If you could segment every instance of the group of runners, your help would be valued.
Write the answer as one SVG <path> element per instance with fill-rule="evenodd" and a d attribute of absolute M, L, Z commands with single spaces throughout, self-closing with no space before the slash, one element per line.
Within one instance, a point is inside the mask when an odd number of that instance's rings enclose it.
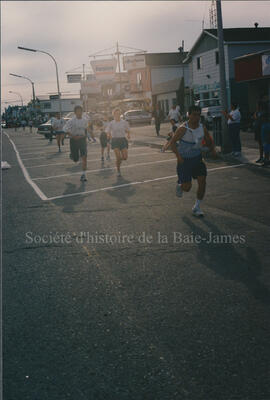
<path fill-rule="evenodd" d="M 206 183 L 207 169 L 202 157 L 203 145 L 211 152 L 213 156 L 216 156 L 215 145 L 207 129 L 200 123 L 201 111 L 200 107 L 194 105 L 190 107 L 188 121 L 182 123 L 171 118 L 172 132 L 168 138 L 165 148 L 170 146 L 171 150 L 175 153 L 177 161 L 177 170 L 178 180 L 176 188 L 176 194 L 178 198 L 182 197 L 184 192 L 189 192 L 192 186 L 192 179 L 196 179 L 198 184 L 196 199 L 195 203 L 192 209 L 193 214 L 200 217 L 204 215 L 201 209 L 201 203 L 205 195 Z M 82 172 L 80 180 L 84 182 L 87 181 L 86 175 L 87 165 L 87 136 L 92 130 L 92 125 L 90 120 L 83 115 L 83 110 L 81 106 L 76 106 L 74 110 L 74 117 L 66 122 L 60 115 L 53 119 L 52 125 L 56 135 L 57 144 L 60 152 L 63 144 L 65 135 L 70 137 L 70 157 L 75 163 L 82 159 Z M 96 123 L 99 133 L 99 137 L 101 148 L 101 161 L 104 162 L 104 156 L 106 150 L 106 159 L 110 161 L 110 148 L 114 151 L 115 157 L 117 176 L 121 178 L 121 166 L 122 162 L 128 159 L 128 143 L 130 139 L 130 130 L 128 122 L 121 118 L 121 110 L 117 107 L 113 112 L 113 119 L 110 121 L 100 121 Z"/>

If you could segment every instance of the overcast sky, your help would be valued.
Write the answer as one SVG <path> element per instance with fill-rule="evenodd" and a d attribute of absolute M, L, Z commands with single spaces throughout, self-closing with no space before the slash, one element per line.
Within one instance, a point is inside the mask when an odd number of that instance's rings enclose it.
<path fill-rule="evenodd" d="M 9 72 L 28 76 L 35 82 L 36 94 L 48 94 L 56 91 L 55 70 L 52 60 L 44 54 L 21 51 L 17 49 L 18 45 L 36 48 L 50 52 L 55 56 L 59 65 L 61 92 L 79 93 L 79 84 L 66 84 L 66 72 L 76 68 L 84 63 L 89 66 L 89 54 L 114 46 L 117 40 L 123 45 L 146 50 L 150 52 L 172 52 L 177 50 L 183 39 L 185 43 L 185 50 L 189 50 L 200 33 L 202 28 L 202 20 L 205 19 L 205 27 L 209 28 L 209 7 L 212 1 L 190 1 L 153 1 L 119 2 L 107 1 L 1 1 L 2 61 L 2 101 L 16 100 L 17 96 L 9 93 L 10 90 L 20 92 L 25 102 L 30 100 L 31 94 L 31 87 L 29 83 L 21 79 L 9 76 Z M 260 27 L 269 26 L 270 1 L 250 1 L 222 0 L 224 27 L 248 27 L 254 26 L 254 22 L 258 22 Z"/>

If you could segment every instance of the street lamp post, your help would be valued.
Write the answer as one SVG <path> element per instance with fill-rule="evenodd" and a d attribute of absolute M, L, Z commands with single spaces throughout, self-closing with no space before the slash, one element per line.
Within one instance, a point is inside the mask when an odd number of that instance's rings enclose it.
<path fill-rule="evenodd" d="M 20 93 L 12 91 L 9 91 L 9 93 L 17 94 L 20 98 L 21 102 L 22 107 L 23 105 L 23 99 Z"/>
<path fill-rule="evenodd" d="M 9 75 L 25 79 L 29 81 L 31 83 L 32 87 L 33 105 L 34 109 L 35 109 L 35 93 L 34 82 L 29 78 L 21 75 L 10 73 Z"/>
<path fill-rule="evenodd" d="M 60 119 L 62 115 L 62 110 L 61 97 L 59 81 L 58 68 L 57 62 L 56 61 L 54 57 L 49 53 L 45 51 L 41 50 L 28 48 L 20 46 L 18 46 L 18 49 L 25 50 L 25 51 L 38 52 L 46 54 L 53 60 L 55 65 L 56 71 L 57 87 L 59 103 L 59 109 Z"/>
<path fill-rule="evenodd" d="M 219 55 L 219 61 L 220 83 L 220 97 L 222 110 L 227 110 L 228 104 L 227 94 L 226 81 L 225 58 L 224 49 L 224 45 L 223 24 L 222 17 L 221 0 L 216 0 L 217 20 L 218 45 Z M 222 153 L 228 153 L 231 149 L 230 142 L 228 137 L 228 133 L 227 124 L 224 116 L 222 116 Z"/>

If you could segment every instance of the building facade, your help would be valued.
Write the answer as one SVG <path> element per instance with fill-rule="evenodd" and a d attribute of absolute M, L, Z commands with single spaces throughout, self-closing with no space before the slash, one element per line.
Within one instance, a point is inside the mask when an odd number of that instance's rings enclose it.
<path fill-rule="evenodd" d="M 39 111 L 43 114 L 45 115 L 52 116 L 58 113 L 59 111 L 59 104 L 58 95 L 50 95 L 52 96 L 40 95 L 42 96 L 37 96 L 36 101 L 36 106 Z M 79 95 L 72 95 L 68 96 L 66 95 L 62 95 L 61 100 L 62 111 L 63 113 L 67 113 L 73 111 L 75 106 L 78 105 L 82 106 L 82 101 Z"/>
<path fill-rule="evenodd" d="M 159 103 L 164 112 L 167 113 L 173 104 L 180 104 L 180 107 L 185 108 L 185 87 L 189 87 L 190 83 L 189 76 L 189 70 L 188 65 L 183 63 L 183 61 L 186 57 L 187 53 L 173 52 L 171 53 L 149 53 L 139 54 L 134 56 L 126 57 L 127 62 L 123 62 L 128 73 L 130 84 L 130 90 L 132 98 L 147 98 L 151 99 L 152 107 L 155 107 L 156 103 Z"/>
<path fill-rule="evenodd" d="M 205 29 L 201 34 L 188 54 L 184 62 L 189 63 L 191 84 L 195 101 L 196 99 L 202 107 L 220 106 L 220 84 L 218 43 L 217 29 Z M 237 85 L 235 80 L 234 59 L 246 54 L 264 50 L 270 47 L 270 28 L 254 28 L 240 28 L 224 29 L 224 44 L 225 60 L 226 82 L 228 100 L 230 108 L 231 101 L 237 102 L 243 110 L 248 111 L 248 85 L 244 82 Z"/>
<path fill-rule="evenodd" d="M 268 102 L 270 99 L 270 45 L 269 49 L 265 51 L 254 53 L 239 57 L 234 60 L 235 76 L 236 85 L 242 84 L 243 82 L 247 83 L 248 87 L 248 102 L 250 111 L 255 111 L 257 107 L 258 102 L 264 98 L 268 98 Z"/>

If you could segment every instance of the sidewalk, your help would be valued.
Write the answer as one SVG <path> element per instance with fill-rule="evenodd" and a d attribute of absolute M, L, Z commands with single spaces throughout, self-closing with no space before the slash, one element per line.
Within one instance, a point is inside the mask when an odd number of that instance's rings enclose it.
<path fill-rule="evenodd" d="M 132 135 L 134 145 L 144 145 L 159 149 L 161 149 L 166 140 L 168 132 L 170 131 L 170 123 L 165 123 L 161 125 L 160 136 L 156 137 L 155 126 L 132 127 L 133 134 Z M 246 163 L 253 164 L 259 167 L 262 165 L 254 163 L 259 157 L 259 152 L 257 146 L 257 144 L 254 139 L 254 132 L 241 132 L 242 150 L 242 156 L 237 158 L 227 155 L 222 155 L 221 150 L 219 146 L 216 146 L 221 158 L 227 161 L 228 160 L 238 161 L 241 163 Z"/>

